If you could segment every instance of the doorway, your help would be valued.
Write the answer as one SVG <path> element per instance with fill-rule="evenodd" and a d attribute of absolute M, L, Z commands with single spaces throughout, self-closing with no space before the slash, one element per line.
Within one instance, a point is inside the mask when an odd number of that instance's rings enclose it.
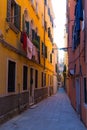
<path fill-rule="evenodd" d="M 76 80 L 76 110 L 79 115 L 80 113 L 80 79 L 78 77 Z"/>
<path fill-rule="evenodd" d="M 34 72 L 33 68 L 30 68 L 30 88 L 29 101 L 29 105 L 33 105 L 34 103 Z"/>

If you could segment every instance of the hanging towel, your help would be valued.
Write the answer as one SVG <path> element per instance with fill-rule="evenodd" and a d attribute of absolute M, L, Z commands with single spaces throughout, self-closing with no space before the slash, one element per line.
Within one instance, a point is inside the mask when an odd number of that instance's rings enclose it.
<path fill-rule="evenodd" d="M 30 59 L 32 59 L 32 57 L 33 45 L 29 38 L 27 36 L 27 57 Z"/>

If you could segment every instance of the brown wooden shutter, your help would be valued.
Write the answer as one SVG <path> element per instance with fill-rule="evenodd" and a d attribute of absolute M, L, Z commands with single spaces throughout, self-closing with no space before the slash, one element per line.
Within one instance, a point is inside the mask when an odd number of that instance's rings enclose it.
<path fill-rule="evenodd" d="M 45 46 L 45 56 L 47 59 L 47 46 Z"/>
<path fill-rule="evenodd" d="M 11 0 L 7 0 L 7 21 L 10 22 L 11 20 Z"/>
<path fill-rule="evenodd" d="M 52 63 L 52 54 L 50 54 L 50 63 Z"/>

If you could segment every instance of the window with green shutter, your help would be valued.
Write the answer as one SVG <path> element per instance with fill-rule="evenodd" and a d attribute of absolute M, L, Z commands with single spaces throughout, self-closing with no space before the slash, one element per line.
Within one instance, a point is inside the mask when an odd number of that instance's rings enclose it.
<path fill-rule="evenodd" d="M 13 13 L 14 17 L 14 23 L 15 27 L 19 29 L 20 30 L 21 17 L 21 7 L 15 3 L 14 6 L 14 15 Z"/>
<path fill-rule="evenodd" d="M 7 0 L 7 18 L 6 19 L 9 24 L 9 25 L 16 33 L 19 29 L 20 31 L 21 19 L 21 7 L 13 0 Z M 17 29 L 18 29 L 18 30 L 17 31 Z"/>

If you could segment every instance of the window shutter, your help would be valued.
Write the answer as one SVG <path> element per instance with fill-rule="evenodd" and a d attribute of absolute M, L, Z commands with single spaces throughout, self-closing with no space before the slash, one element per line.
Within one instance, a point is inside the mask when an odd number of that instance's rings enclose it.
<path fill-rule="evenodd" d="M 37 33 L 35 31 L 35 40 L 37 40 Z"/>
<path fill-rule="evenodd" d="M 10 22 L 11 18 L 11 0 L 7 0 L 7 21 Z"/>
<path fill-rule="evenodd" d="M 42 53 L 45 57 L 45 46 L 43 42 L 42 43 Z"/>
<path fill-rule="evenodd" d="M 40 46 L 40 36 L 37 36 L 37 40 L 39 43 Z"/>
<path fill-rule="evenodd" d="M 14 10 L 14 24 L 20 31 L 21 18 L 21 7 L 15 3 Z"/>
<path fill-rule="evenodd" d="M 23 69 L 23 90 L 27 90 L 27 79 L 28 69 L 25 65 Z"/>
<path fill-rule="evenodd" d="M 52 54 L 50 54 L 50 63 L 52 63 Z"/>
<path fill-rule="evenodd" d="M 30 26 L 28 21 L 25 21 L 26 27 L 26 32 L 29 37 L 29 26 Z"/>
<path fill-rule="evenodd" d="M 36 39 L 35 38 L 35 32 L 32 28 L 32 40 Z"/>
<path fill-rule="evenodd" d="M 48 29 L 48 36 L 50 39 L 51 34 L 50 27 Z"/>
<path fill-rule="evenodd" d="M 45 45 L 45 56 L 47 59 L 47 47 Z"/>

